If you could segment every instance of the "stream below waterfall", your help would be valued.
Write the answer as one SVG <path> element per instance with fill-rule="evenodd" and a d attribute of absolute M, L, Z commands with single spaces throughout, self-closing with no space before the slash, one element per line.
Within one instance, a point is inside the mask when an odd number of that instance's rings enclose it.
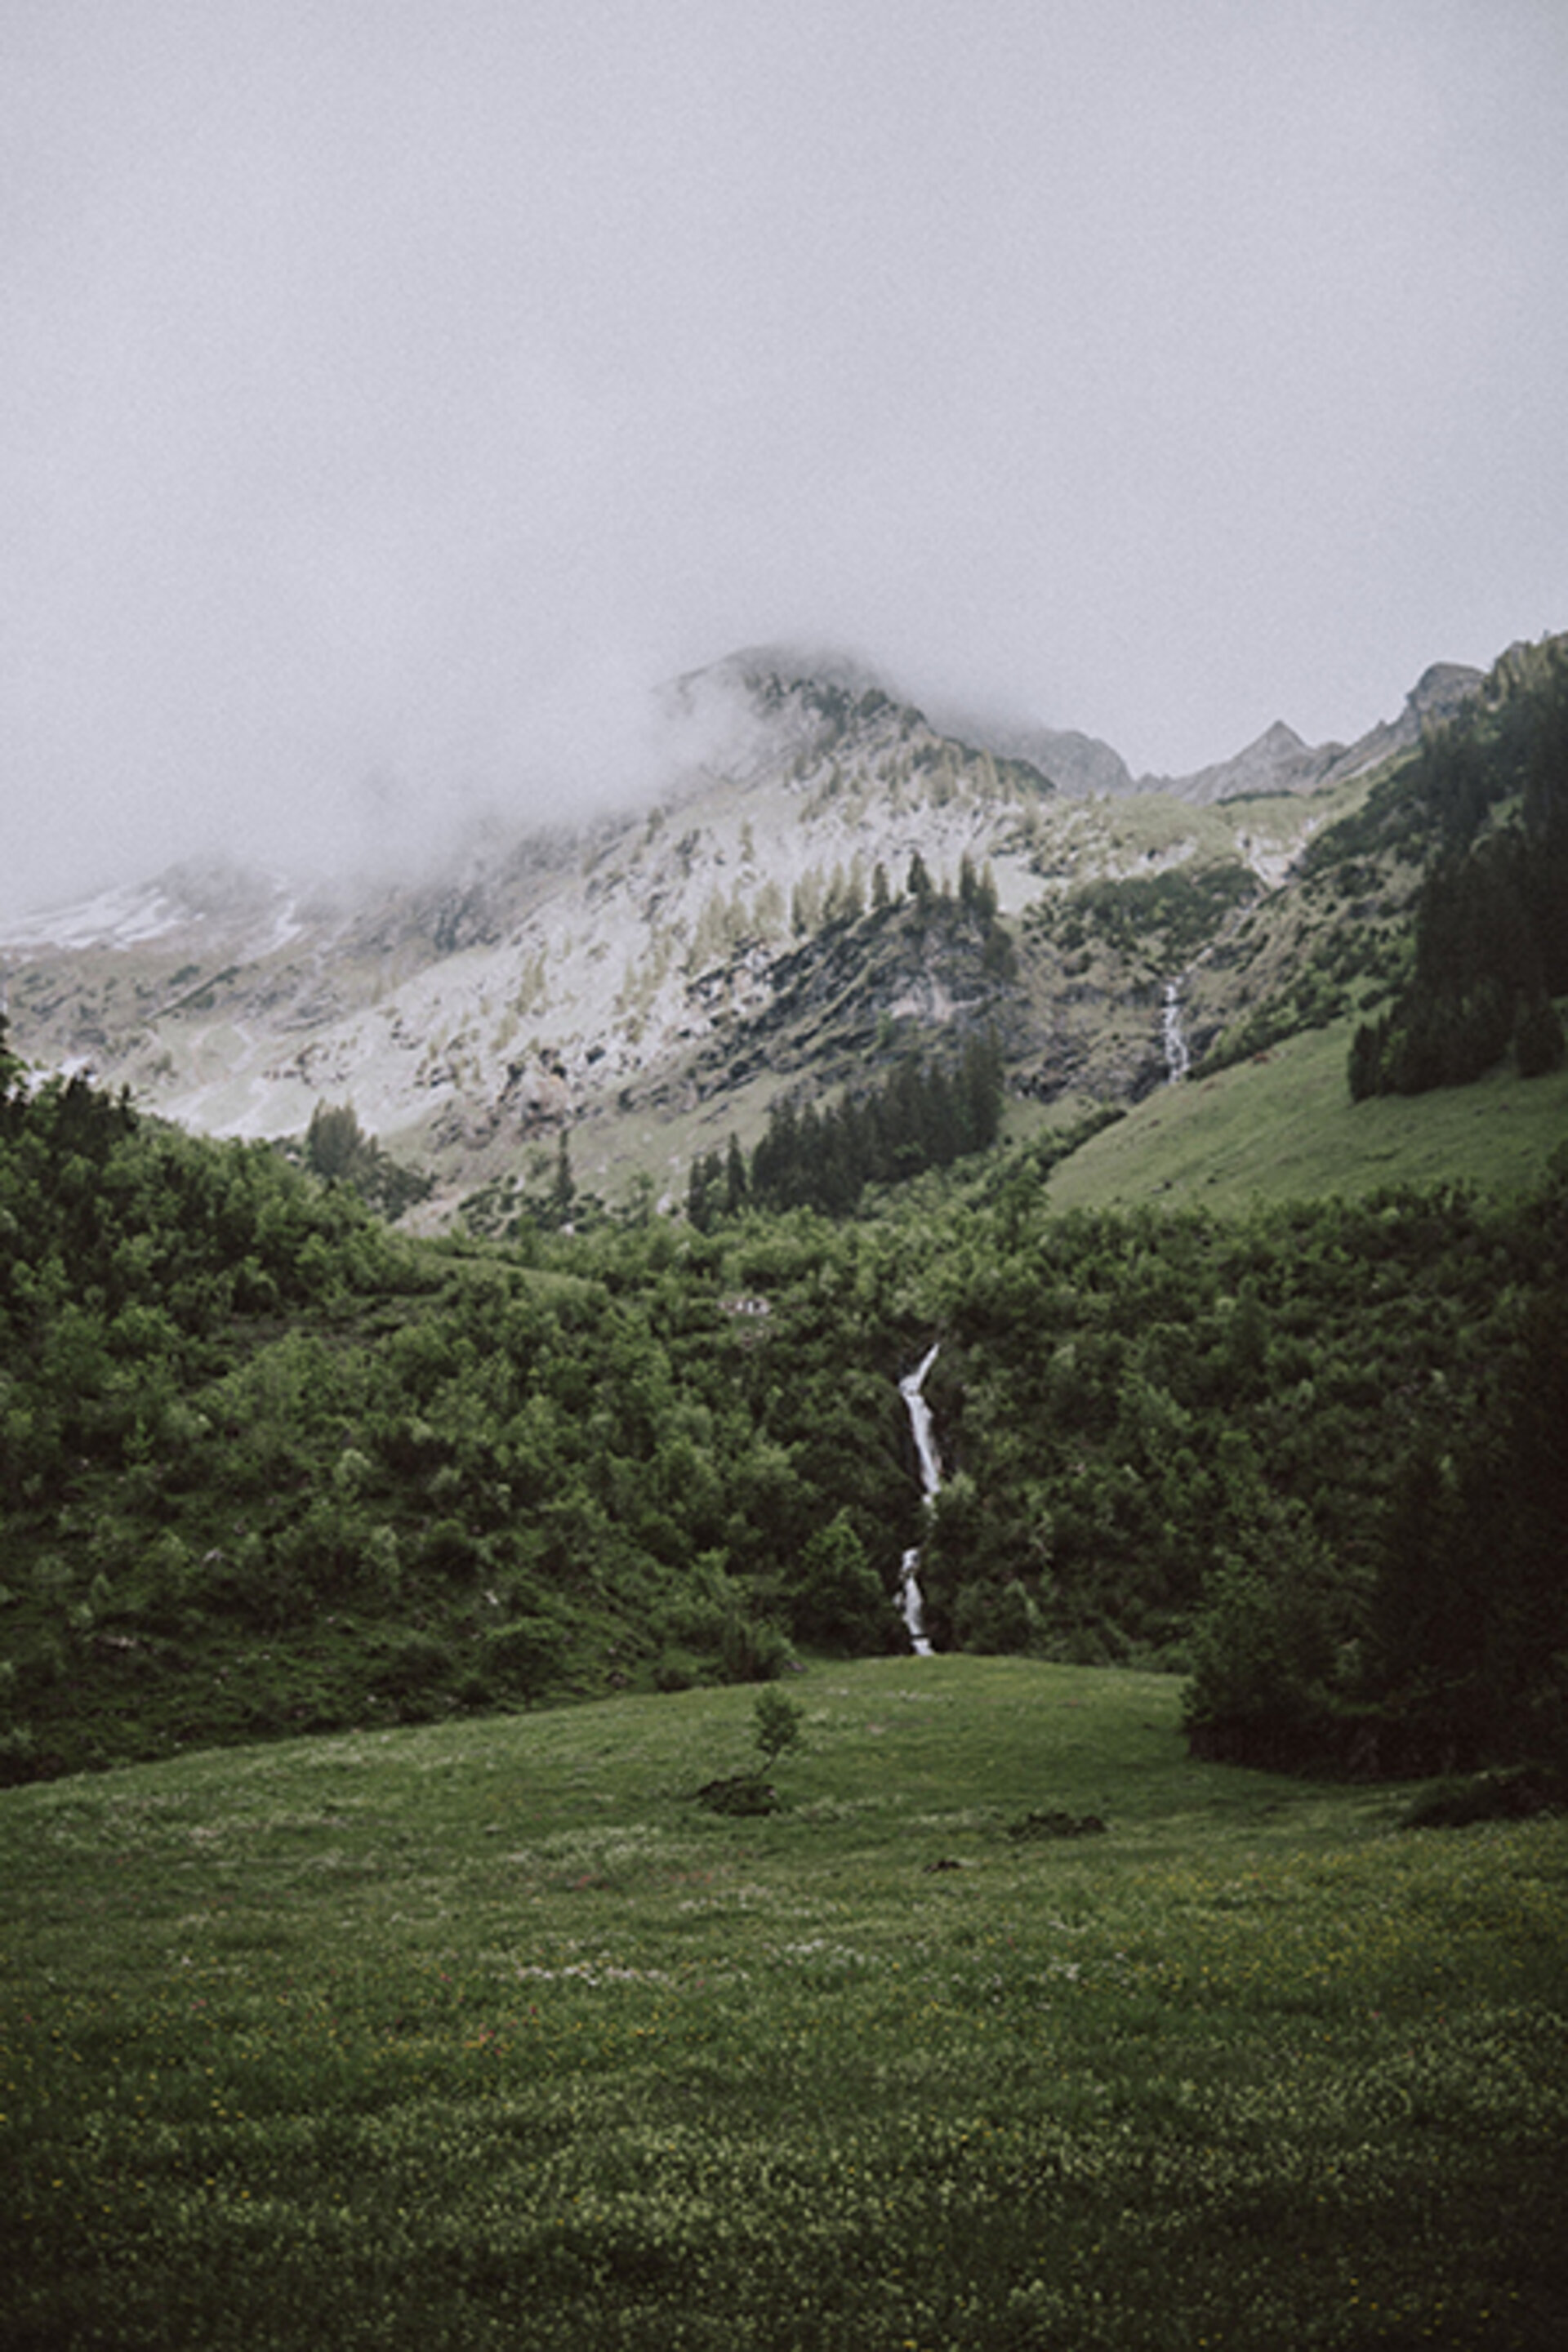
<path fill-rule="evenodd" d="M 940 1457 L 935 1444 L 931 1413 L 922 1393 L 924 1381 L 939 1351 L 935 1343 L 917 1368 L 900 1381 L 900 1389 L 907 1408 L 921 1468 L 922 1491 L 927 1506 L 934 1498 L 942 1484 Z M 918 1580 L 920 1547 L 911 1545 L 903 1554 L 900 1604 L 916 1656 L 932 1656 L 932 1646 L 925 1632 L 922 1599 Z"/>

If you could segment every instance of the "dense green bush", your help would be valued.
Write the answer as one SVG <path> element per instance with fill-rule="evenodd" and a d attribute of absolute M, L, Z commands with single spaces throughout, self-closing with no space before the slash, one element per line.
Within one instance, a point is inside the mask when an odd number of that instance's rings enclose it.
<path fill-rule="evenodd" d="M 1165 972 L 1180 971 L 1211 938 L 1226 915 L 1258 896 L 1258 878 L 1247 866 L 1229 863 L 1194 868 L 1180 866 L 1158 875 L 1087 882 L 1068 892 L 1058 905 L 1041 901 L 1037 919 L 1066 953 L 1077 952 L 1091 939 L 1099 939 L 1121 953 Z"/>
<path fill-rule="evenodd" d="M 840 1510 L 827 1525 L 812 1532 L 803 1549 L 790 1601 L 795 1636 L 804 1642 L 852 1653 L 878 1653 L 892 1648 L 899 1626 L 887 1591 L 872 1568 L 847 1510 Z"/>

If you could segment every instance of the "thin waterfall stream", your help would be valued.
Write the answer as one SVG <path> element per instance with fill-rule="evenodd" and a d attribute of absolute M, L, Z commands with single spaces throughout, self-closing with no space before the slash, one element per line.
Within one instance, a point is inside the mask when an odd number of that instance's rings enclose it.
<path fill-rule="evenodd" d="M 933 1345 L 918 1367 L 900 1381 L 900 1389 L 906 1404 L 921 1468 L 922 1490 L 928 1507 L 941 1488 L 942 1479 L 941 1464 L 935 1443 L 931 1413 L 922 1393 L 924 1382 L 939 1351 L 939 1343 Z M 932 1656 L 932 1646 L 925 1632 L 922 1599 L 918 1580 L 920 1547 L 911 1545 L 903 1554 L 900 1604 L 916 1656 Z"/>
<path fill-rule="evenodd" d="M 1180 981 L 1173 979 L 1165 982 L 1163 1025 L 1163 1046 L 1168 1084 L 1175 1085 L 1188 1076 L 1191 1066 L 1191 1055 L 1181 1018 Z"/>

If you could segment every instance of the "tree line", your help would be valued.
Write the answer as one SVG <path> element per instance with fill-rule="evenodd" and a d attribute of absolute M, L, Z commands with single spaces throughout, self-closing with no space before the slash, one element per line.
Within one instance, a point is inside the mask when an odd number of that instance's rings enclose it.
<path fill-rule="evenodd" d="M 1485 693 L 1426 741 L 1406 782 L 1403 808 L 1426 817 L 1438 845 L 1415 899 L 1414 971 L 1389 1009 L 1356 1031 L 1347 1070 L 1353 1098 L 1467 1084 L 1498 1064 L 1511 1046 L 1521 1078 L 1560 1067 L 1566 1051 L 1562 1020 L 1552 999 L 1568 993 L 1568 651 L 1558 642 L 1537 650 L 1534 659 L 1499 666 Z"/>
<path fill-rule="evenodd" d="M 809 1207 L 837 1218 L 855 1213 L 867 1184 L 896 1184 L 992 1146 L 998 1132 L 1004 1098 L 1002 1051 L 993 1032 L 967 1040 L 954 1069 L 912 1058 L 900 1065 L 878 1088 L 822 1107 L 781 1097 L 770 1107 L 767 1128 L 748 1160 L 733 1135 L 723 1156 L 713 1150 L 692 1160 L 686 1211 L 696 1229 L 706 1232 L 718 1215 L 734 1215 L 750 1202 L 765 1211 Z"/>

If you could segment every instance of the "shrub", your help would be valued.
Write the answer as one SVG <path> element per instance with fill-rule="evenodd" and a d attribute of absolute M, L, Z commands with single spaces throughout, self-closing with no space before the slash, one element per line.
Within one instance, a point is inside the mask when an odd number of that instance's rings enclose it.
<path fill-rule="evenodd" d="M 1303 1508 L 1269 1502 L 1256 1508 L 1210 1579 L 1205 1604 L 1192 1634 L 1193 1673 L 1184 1694 L 1184 1717 L 1193 1752 L 1281 1769 L 1298 1764 L 1322 1744 L 1331 1710 L 1328 1689 L 1347 1629 L 1337 1621 L 1345 1605 L 1330 1560 Z"/>
<path fill-rule="evenodd" d="M 413 1630 L 393 1635 L 386 1640 L 374 1679 L 376 1687 L 393 1697 L 403 1697 L 426 1691 L 447 1677 L 454 1663 L 447 1644 L 432 1633 Z"/>
<path fill-rule="evenodd" d="M 537 1695 L 561 1677 L 565 1663 L 568 1642 L 565 1628 L 554 1619 L 542 1615 L 522 1615 L 486 1634 L 483 1643 L 484 1667 L 502 1686 L 529 1696 Z"/>
<path fill-rule="evenodd" d="M 710 1780 L 696 1791 L 698 1801 L 711 1811 L 730 1815 L 751 1816 L 770 1813 L 779 1809 L 780 1801 L 775 1789 L 758 1774 L 742 1774 Z"/>
<path fill-rule="evenodd" d="M 1559 1772 L 1530 1768 L 1483 1772 L 1474 1776 L 1447 1780 L 1415 1798 L 1403 1816 L 1403 1825 L 1408 1828 L 1468 1826 L 1484 1821 L 1525 1819 L 1542 1812 L 1568 1810 L 1568 1779 Z"/>
<path fill-rule="evenodd" d="M 796 1664 L 792 1646 L 781 1628 L 768 1621 L 755 1619 L 736 1610 L 725 1622 L 721 1645 L 721 1660 L 725 1679 L 731 1682 L 763 1682 L 773 1680 Z"/>
<path fill-rule="evenodd" d="M 797 1638 L 856 1654 L 879 1652 L 888 1647 L 895 1619 L 889 1601 L 846 1509 L 841 1509 L 830 1523 L 812 1533 L 802 1554 L 799 1581 L 790 1600 L 793 1628 Z"/>
<path fill-rule="evenodd" d="M 1044 1631 L 1038 1607 L 1021 1580 L 1014 1580 L 1000 1587 L 973 1581 L 960 1588 L 953 1612 L 954 1634 L 959 1648 L 983 1654 L 1020 1654 L 1037 1646 Z"/>
<path fill-rule="evenodd" d="M 481 1549 L 460 1520 L 448 1517 L 436 1520 L 426 1533 L 421 1549 L 424 1565 L 436 1574 L 451 1580 L 477 1573 L 482 1563 Z"/>
<path fill-rule="evenodd" d="M 756 1743 L 766 1764 L 772 1764 L 779 1755 L 798 1746 L 802 1719 L 802 1709 L 775 1686 L 769 1686 L 759 1694 L 754 1707 Z"/>

